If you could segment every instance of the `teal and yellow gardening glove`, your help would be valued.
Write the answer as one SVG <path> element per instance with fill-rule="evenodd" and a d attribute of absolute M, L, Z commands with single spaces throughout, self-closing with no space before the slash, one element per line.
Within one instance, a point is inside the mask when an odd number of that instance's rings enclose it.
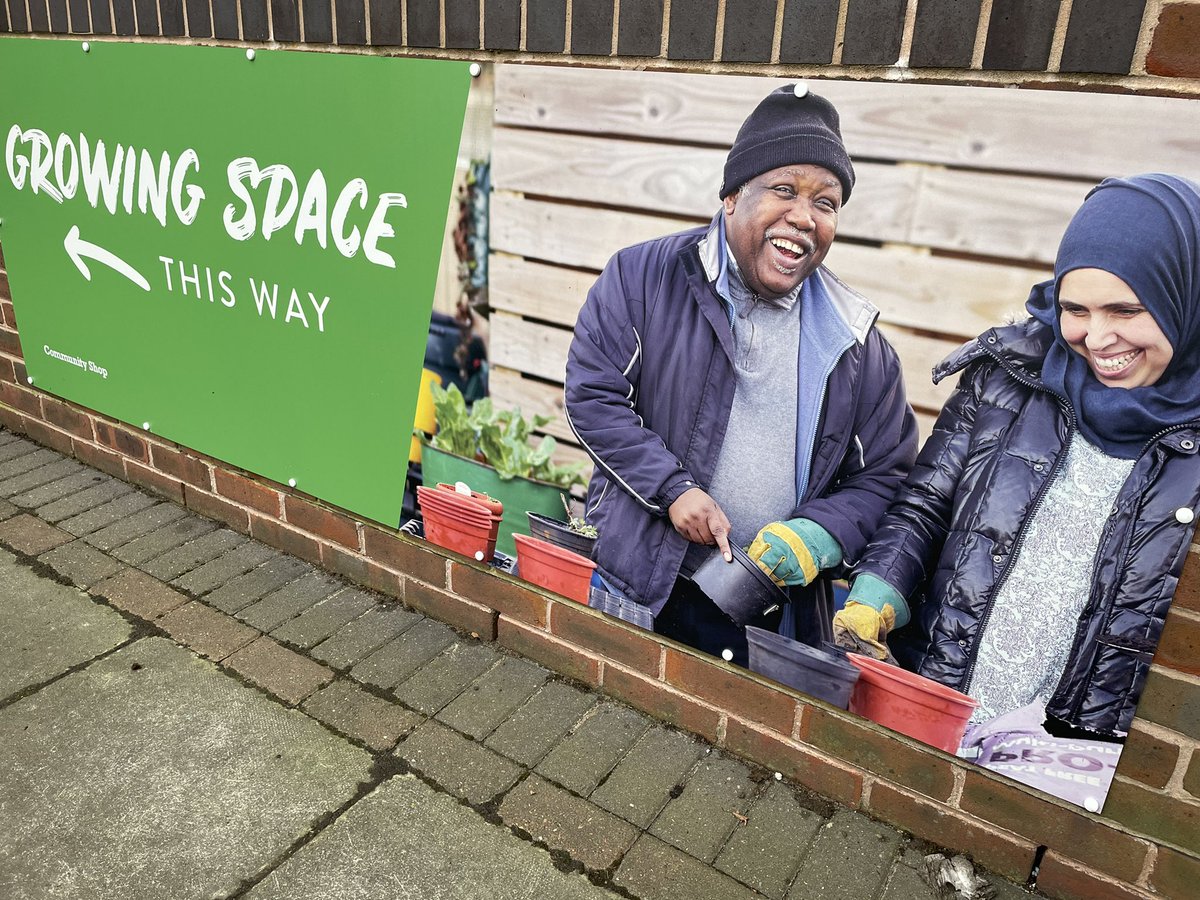
<path fill-rule="evenodd" d="M 886 643 L 887 636 L 898 625 L 906 624 L 909 618 L 909 610 L 904 598 L 887 583 L 871 575 L 863 574 L 856 578 L 844 607 L 834 615 L 832 625 L 835 643 L 845 649 L 893 664 L 897 663 Z"/>
<path fill-rule="evenodd" d="M 798 518 L 785 521 L 774 522 L 764 526 L 747 549 L 747 553 L 757 564 L 780 587 L 809 585 L 821 570 L 841 562 L 841 547 L 823 527 L 808 519 Z"/>

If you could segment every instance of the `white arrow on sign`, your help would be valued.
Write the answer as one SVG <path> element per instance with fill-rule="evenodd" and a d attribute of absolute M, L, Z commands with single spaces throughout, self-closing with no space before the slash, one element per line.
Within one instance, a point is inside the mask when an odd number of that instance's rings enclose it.
<path fill-rule="evenodd" d="M 91 272 L 83 260 L 85 256 L 111 268 L 136 284 L 145 291 L 150 291 L 150 284 L 137 270 L 111 252 L 95 244 L 82 239 L 78 227 L 73 225 L 68 232 L 64 240 L 64 249 L 86 280 L 91 281 Z"/>

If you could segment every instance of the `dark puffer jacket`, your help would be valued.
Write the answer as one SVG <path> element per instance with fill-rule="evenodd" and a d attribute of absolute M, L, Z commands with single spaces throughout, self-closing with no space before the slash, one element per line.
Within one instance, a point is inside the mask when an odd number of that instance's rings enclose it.
<path fill-rule="evenodd" d="M 1066 454 L 1062 452 L 1076 425 L 1069 404 L 1043 387 L 1037 371 L 1053 336 L 1046 327 L 1031 321 L 992 330 L 960 349 L 935 370 L 935 381 L 962 370 L 959 386 L 943 410 L 914 467 L 857 568 L 884 580 L 909 600 L 913 620 L 888 640 L 904 667 L 958 689 L 969 682 L 978 650 L 977 639 L 991 612 L 993 599 L 1020 549 L 1026 526 Z M 1194 512 L 1200 504 L 1200 422 L 1162 431 L 1147 444 L 1124 485 L 1102 531 L 1089 598 L 1081 614 L 1066 669 L 1046 709 L 1051 721 L 1099 735 L 1116 737 L 1128 731 L 1192 537 Z"/>

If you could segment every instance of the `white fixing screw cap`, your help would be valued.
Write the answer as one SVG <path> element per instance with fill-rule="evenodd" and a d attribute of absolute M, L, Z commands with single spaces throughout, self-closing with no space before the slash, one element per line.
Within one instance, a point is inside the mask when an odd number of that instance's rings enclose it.
<path fill-rule="evenodd" d="M 476 551 L 474 558 L 478 561 L 482 562 L 484 559 L 484 555 L 483 551 Z"/>
<path fill-rule="evenodd" d="M 289 486 L 294 488 L 296 486 L 297 482 L 295 478 L 289 478 L 288 483 Z"/>
<path fill-rule="evenodd" d="M 86 41 L 81 43 L 81 48 L 84 53 L 90 52 L 90 43 Z"/>
<path fill-rule="evenodd" d="M 721 655 L 722 659 L 726 661 L 732 661 L 734 655 L 731 649 L 726 648 L 722 650 Z"/>
<path fill-rule="evenodd" d="M 795 83 L 793 90 L 794 96 L 799 99 L 807 96 L 809 89 L 807 83 L 803 81 Z"/>
<path fill-rule="evenodd" d="M 477 63 L 471 63 L 469 70 L 469 74 L 474 78 L 480 76 L 482 70 L 481 66 Z"/>
<path fill-rule="evenodd" d="M 246 52 L 246 57 L 248 61 L 252 61 L 256 58 L 256 53 L 254 49 L 248 49 Z"/>
<path fill-rule="evenodd" d="M 148 421 L 142 423 L 142 426 L 144 430 L 150 430 L 150 424 Z"/>
<path fill-rule="evenodd" d="M 31 385 L 34 383 L 34 378 L 31 376 L 27 376 L 27 383 Z"/>

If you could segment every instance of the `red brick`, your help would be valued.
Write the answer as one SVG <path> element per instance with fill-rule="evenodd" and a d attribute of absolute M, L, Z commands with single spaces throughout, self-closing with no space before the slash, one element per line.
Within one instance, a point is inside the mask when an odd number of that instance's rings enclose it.
<path fill-rule="evenodd" d="M 600 659 L 587 653 L 540 630 L 501 614 L 497 624 L 497 642 L 502 645 L 551 669 L 592 686 L 598 686 L 600 679 Z"/>
<path fill-rule="evenodd" d="M 314 539 L 274 519 L 252 514 L 250 518 L 250 533 L 252 537 L 280 550 L 318 565 L 322 563 L 319 543 Z"/>
<path fill-rule="evenodd" d="M 364 529 L 364 539 L 365 555 L 383 565 L 438 587 L 445 587 L 447 583 L 447 559 L 424 542 L 407 536 L 389 532 L 367 525 Z"/>
<path fill-rule="evenodd" d="M 862 796 L 863 774 L 837 760 L 813 752 L 810 748 L 733 716 L 728 716 L 723 746 L 729 751 L 775 771 L 815 792 L 851 808 L 858 808 Z"/>
<path fill-rule="evenodd" d="M 1171 77 L 1195 78 L 1200 77 L 1200 55 L 1196 52 L 1200 44 L 1200 6 L 1186 3 L 1175 3 L 1163 5 L 1152 39 L 1146 63 L 1146 71 L 1152 75 Z"/>
<path fill-rule="evenodd" d="M 13 329 L 19 331 L 16 320 L 14 308 L 10 298 L 7 292 L 7 279 L 0 275 L 0 301 L 0 312 L 2 312 L 4 324 Z"/>
<path fill-rule="evenodd" d="M 1183 786 L 1184 790 L 1195 798 L 1200 799 L 1200 747 L 1193 747 L 1191 758 L 1183 779 Z"/>
<path fill-rule="evenodd" d="M 1151 669 L 1137 709 L 1137 718 L 1156 723 L 1191 738 L 1200 740 L 1200 682 L 1195 678 L 1182 675 L 1155 666 Z"/>
<path fill-rule="evenodd" d="M 35 417 L 40 417 L 41 413 L 40 398 L 39 394 L 30 388 L 0 381 L 0 403 L 21 411 Z"/>
<path fill-rule="evenodd" d="M 148 464 L 150 460 L 148 444 L 141 436 L 104 420 L 96 419 L 94 424 L 96 436 L 99 443 L 119 452 L 126 457 Z"/>
<path fill-rule="evenodd" d="M 854 719 L 849 713 L 840 713 L 813 706 L 807 709 L 803 717 L 800 734 L 801 740 L 830 755 L 937 800 L 948 800 L 954 786 L 954 766 L 948 757 L 941 756 L 924 745 L 915 746 L 872 723 Z"/>
<path fill-rule="evenodd" d="M 797 706 L 796 699 L 780 690 L 757 681 L 746 671 L 696 652 L 667 646 L 664 679 L 676 687 L 723 709 L 784 734 L 791 734 Z"/>
<path fill-rule="evenodd" d="M 180 481 L 127 458 L 125 464 L 125 477 L 129 481 L 180 504 L 184 503 L 184 485 Z"/>
<path fill-rule="evenodd" d="M 12 356 L 23 357 L 23 354 L 18 333 L 16 331 L 5 328 L 0 328 L 0 351 Z"/>
<path fill-rule="evenodd" d="M 73 442 L 71 436 L 67 433 L 51 427 L 38 418 L 27 417 L 25 421 L 25 433 L 33 440 L 45 446 L 51 447 L 61 453 L 70 454 L 73 448 Z"/>
<path fill-rule="evenodd" d="M 151 463 L 153 467 L 190 485 L 206 490 L 211 490 L 210 468 L 208 464 L 194 456 L 168 447 L 151 443 L 150 447 Z"/>
<path fill-rule="evenodd" d="M 75 436 L 89 441 L 94 439 L 91 420 L 85 413 L 66 404 L 43 396 L 42 401 L 43 418 L 48 422 Z"/>
<path fill-rule="evenodd" d="M 10 430 L 22 434 L 26 433 L 26 419 L 18 411 L 11 408 L 0 403 L 0 423 Z"/>
<path fill-rule="evenodd" d="M 871 814 L 916 836 L 947 848 L 967 853 L 977 862 L 994 872 L 1024 883 L 1030 874 L 1037 847 L 1034 843 L 1016 834 L 997 829 L 953 809 L 883 782 L 872 784 L 867 809 Z"/>
<path fill-rule="evenodd" d="M 22 385 L 27 384 L 28 373 L 25 364 L 23 360 L 11 360 L 14 372 L 14 382 Z"/>
<path fill-rule="evenodd" d="M 512 577 L 471 565 L 453 562 L 451 568 L 449 589 L 454 593 L 497 610 L 503 616 L 543 629 L 548 626 L 548 596 L 532 588 L 526 583 Z"/>
<path fill-rule="evenodd" d="M 400 575 L 383 567 L 378 563 L 346 550 L 334 544 L 322 543 L 320 547 L 322 568 L 343 575 L 356 583 L 390 596 L 401 598 L 403 594 L 403 580 Z"/>
<path fill-rule="evenodd" d="M 1153 895 L 1124 882 L 1080 865 L 1068 857 L 1051 850 L 1046 853 L 1042 861 L 1036 885 L 1039 892 L 1051 897 L 1066 900 L 1149 900 Z"/>
<path fill-rule="evenodd" d="M 1112 784 L 1103 809 L 1104 815 L 1135 831 L 1178 846 L 1182 849 L 1200 855 L 1200 802 L 1176 797 L 1150 790 L 1141 785 L 1117 779 Z M 1096 863 L 1098 868 L 1105 868 Z"/>
<path fill-rule="evenodd" d="M 608 663 L 604 665 L 602 689 L 607 693 L 661 720 L 696 734 L 713 743 L 717 741 L 721 711 L 704 704 L 656 679 Z"/>
<path fill-rule="evenodd" d="M 360 549 L 356 520 L 333 511 L 290 496 L 284 496 L 286 521 L 304 530 L 340 544 L 352 550 Z"/>
<path fill-rule="evenodd" d="M 1180 748 L 1177 744 L 1158 738 L 1142 728 L 1135 721 L 1124 744 L 1116 773 L 1156 788 L 1163 788 L 1172 775 L 1178 760 Z"/>
<path fill-rule="evenodd" d="M 566 640 L 571 641 L 630 668 L 657 678 L 663 646 L 651 633 L 571 601 L 551 600 L 549 631 Z"/>
<path fill-rule="evenodd" d="M 4 305 L 11 305 L 11 290 L 7 273 L 0 267 L 0 300 L 4 301 Z"/>
<path fill-rule="evenodd" d="M 1189 550 L 1172 603 L 1172 608 L 1200 612 L 1200 554 L 1194 550 Z"/>
<path fill-rule="evenodd" d="M 959 806 L 964 811 L 1071 857 L 1121 880 L 1133 881 L 1140 875 L 1147 853 L 1147 844 L 1124 833 L 1114 826 L 1056 799 L 1045 799 L 1026 788 L 981 770 L 969 769 Z M 1110 791 L 1108 806 L 1113 801 Z"/>
<path fill-rule="evenodd" d="M 19 366 L 24 373 L 24 365 L 20 361 L 14 360 L 6 356 L 0 355 L 0 381 L 11 383 L 20 383 L 17 374 L 17 367 Z"/>
<path fill-rule="evenodd" d="M 1194 897 L 1200 881 L 1200 858 L 1183 854 L 1170 848 L 1160 846 L 1148 881 L 1162 896 L 1170 898 Z"/>
<path fill-rule="evenodd" d="M 219 467 L 214 469 L 215 482 L 217 493 L 239 503 L 276 518 L 280 518 L 280 497 L 279 493 L 260 484 L 246 476 L 233 473 Z"/>
<path fill-rule="evenodd" d="M 1200 675 L 1200 620 L 1193 614 L 1172 609 L 1168 614 L 1154 659 L 1156 664 L 1192 675 Z"/>
<path fill-rule="evenodd" d="M 201 515 L 222 522 L 242 534 L 250 534 L 249 515 L 245 509 L 217 496 L 203 492 L 190 485 L 184 484 L 184 502 L 188 508 Z"/>
<path fill-rule="evenodd" d="M 489 641 L 495 640 L 498 614 L 495 610 L 439 589 L 431 587 L 415 580 L 404 579 L 403 598 L 405 605 L 425 613 L 434 618 Z"/>
<path fill-rule="evenodd" d="M 86 464 L 119 478 L 125 479 L 124 463 L 123 458 L 114 452 L 100 447 L 90 442 L 79 440 L 72 440 L 72 452 L 75 457 Z"/>

